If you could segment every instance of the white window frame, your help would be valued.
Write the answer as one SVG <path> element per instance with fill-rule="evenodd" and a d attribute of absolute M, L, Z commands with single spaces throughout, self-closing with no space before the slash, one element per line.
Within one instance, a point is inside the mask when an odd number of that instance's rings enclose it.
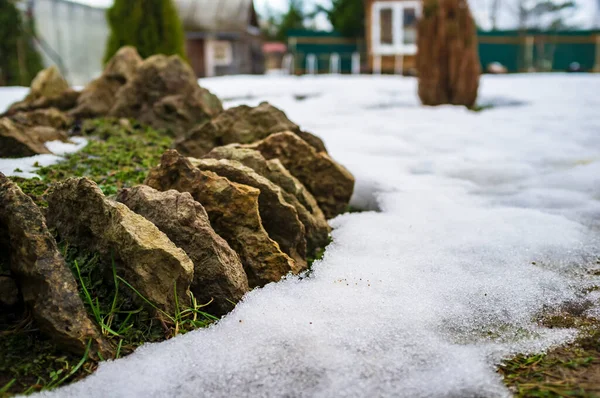
<path fill-rule="evenodd" d="M 421 14 L 421 2 L 413 0 L 407 1 L 400 0 L 395 2 L 387 1 L 378 1 L 373 3 L 372 10 L 372 22 L 371 26 L 372 40 L 372 47 L 374 55 L 414 55 L 417 51 L 417 44 L 404 44 L 404 31 L 403 27 L 404 17 L 404 9 L 409 8 L 415 9 L 416 17 L 419 18 Z M 381 37 L 380 18 L 381 10 L 392 9 L 392 32 L 393 44 L 382 44 L 380 41 Z"/>

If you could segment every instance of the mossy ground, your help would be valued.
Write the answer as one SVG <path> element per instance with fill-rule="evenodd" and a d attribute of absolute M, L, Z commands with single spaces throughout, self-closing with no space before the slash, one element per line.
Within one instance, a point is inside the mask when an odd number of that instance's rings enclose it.
<path fill-rule="evenodd" d="M 554 328 L 577 328 L 580 332 L 579 337 L 572 343 L 552 349 L 546 353 L 531 355 L 520 355 L 504 362 L 499 368 L 499 373 L 504 377 L 504 381 L 508 388 L 518 397 L 600 397 L 600 320 L 585 316 L 586 305 L 567 305 L 554 313 L 550 312 L 540 319 L 540 323 L 544 326 Z"/>
<path fill-rule="evenodd" d="M 167 133 L 154 130 L 136 123 L 109 119 L 88 120 L 80 127 L 81 133 L 91 141 L 82 151 L 69 155 L 62 163 L 38 169 L 39 179 L 12 178 L 40 207 L 47 207 L 45 196 L 52 184 L 67 178 L 85 176 L 95 181 L 106 195 L 114 195 L 120 188 L 133 186 L 143 182 L 149 169 L 157 165 L 163 152 L 172 146 L 172 137 Z M 183 309 L 170 320 L 156 316 L 156 311 L 146 304 L 123 283 L 116 282 L 110 263 L 82 250 L 60 243 L 60 248 L 79 285 L 80 293 L 92 319 L 96 319 L 95 312 L 100 315 L 101 330 L 105 336 L 116 348 L 116 357 L 126 355 L 143 343 L 161 341 L 190 330 L 210 324 L 216 319 L 202 312 L 199 308 Z M 40 334 L 30 316 L 20 307 L 11 314 L 4 314 L 0 320 L 0 397 L 49 389 L 83 378 L 96 369 L 98 362 L 92 354 L 83 357 L 65 353 Z M 86 289 L 91 299 L 85 294 Z"/>
<path fill-rule="evenodd" d="M 156 166 L 165 150 L 171 147 L 173 139 L 168 133 L 157 131 L 130 121 L 125 122 L 114 119 L 98 119 L 86 121 L 79 129 L 84 136 L 88 137 L 90 142 L 83 150 L 67 156 L 66 160 L 52 166 L 39 168 L 36 172 L 40 177 L 31 179 L 13 178 L 25 193 L 32 197 L 39 206 L 46 206 L 44 195 L 52 184 L 69 177 L 80 177 L 85 176 L 96 182 L 106 195 L 114 195 L 120 188 L 134 186 L 143 182 L 149 169 Z"/>

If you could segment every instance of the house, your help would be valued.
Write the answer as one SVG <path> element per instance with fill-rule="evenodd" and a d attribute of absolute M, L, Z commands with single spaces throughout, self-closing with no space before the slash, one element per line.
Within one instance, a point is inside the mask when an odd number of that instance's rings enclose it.
<path fill-rule="evenodd" d="M 253 0 L 176 0 L 175 2 L 186 33 L 186 49 L 188 58 L 197 76 L 202 77 L 236 74 L 259 74 L 264 72 L 264 58 L 262 52 L 262 43 L 257 14 L 254 7 Z"/>
<path fill-rule="evenodd" d="M 398 73 L 415 73 L 415 56 L 417 52 L 417 21 L 421 14 L 422 4 L 421 0 L 365 0 L 366 13 L 365 29 L 368 65 L 369 69 L 375 72 Z"/>
<path fill-rule="evenodd" d="M 282 69 L 283 65 L 283 59 L 287 51 L 287 47 L 284 43 L 276 42 L 265 42 L 262 47 L 263 53 L 265 56 L 265 67 L 266 71 L 277 71 Z"/>

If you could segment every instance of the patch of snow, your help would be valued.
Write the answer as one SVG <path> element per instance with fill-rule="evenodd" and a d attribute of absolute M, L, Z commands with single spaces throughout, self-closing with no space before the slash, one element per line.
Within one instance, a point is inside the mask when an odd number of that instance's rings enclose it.
<path fill-rule="evenodd" d="M 47 154 L 21 158 L 0 158 L 0 172 L 8 176 L 16 176 L 24 178 L 30 178 L 37 177 L 35 170 L 39 167 L 43 167 L 51 165 L 63 160 L 65 155 L 76 152 L 84 148 L 88 142 L 85 138 L 79 137 L 72 137 L 70 143 L 64 143 L 60 141 L 51 141 L 44 144 L 54 154 Z M 23 87 L 0 87 L 0 113 L 2 113 L 13 103 L 22 99 L 27 95 L 29 88 Z"/>
<path fill-rule="evenodd" d="M 64 159 L 65 155 L 76 152 L 84 148 L 87 144 L 88 140 L 82 137 L 74 137 L 70 138 L 73 143 L 65 143 L 61 141 L 49 141 L 45 145 L 53 154 L 45 154 L 19 158 L 0 158 L 0 172 L 7 176 L 15 176 L 25 178 L 31 178 L 38 177 L 36 170 L 40 167 L 46 167 L 57 163 Z"/>
<path fill-rule="evenodd" d="M 29 91 L 29 87 L 0 87 L 0 114 L 4 113 L 11 104 L 17 101 L 24 99 L 27 95 Z"/>
<path fill-rule="evenodd" d="M 415 79 L 387 76 L 251 77 L 247 76 L 204 79 L 201 84 L 222 97 L 237 98 L 226 105 L 267 100 L 284 109 L 292 120 L 323 138 L 332 155 L 358 178 L 352 205 L 381 211 L 342 215 L 333 220 L 333 242 L 308 279 L 291 278 L 250 292 L 232 313 L 213 326 L 158 344 L 147 344 L 127 358 L 101 364 L 97 372 L 81 382 L 41 396 L 80 397 L 246 396 L 343 397 L 385 396 L 426 397 L 510 396 L 494 368 L 504 357 L 518 353 L 538 352 L 574 338 L 577 331 L 541 328 L 534 320 L 544 309 L 580 299 L 582 287 L 600 283 L 600 279 L 585 272 L 599 255 L 600 194 L 598 181 L 600 158 L 600 77 L 593 75 L 549 75 L 485 76 L 482 81 L 481 98 L 500 98 L 492 109 L 477 113 L 450 106 L 432 108 L 419 106 Z M 309 98 L 299 101 L 297 95 L 314 94 Z"/>

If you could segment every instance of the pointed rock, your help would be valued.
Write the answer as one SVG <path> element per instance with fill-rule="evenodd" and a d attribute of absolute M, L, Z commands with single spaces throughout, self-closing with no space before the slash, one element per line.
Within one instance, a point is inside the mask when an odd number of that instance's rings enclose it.
<path fill-rule="evenodd" d="M 7 114 L 13 114 L 20 111 L 49 108 L 53 107 L 64 111 L 72 108 L 76 104 L 79 93 L 71 89 L 66 81 L 62 76 L 56 66 L 52 66 L 39 72 L 32 82 L 29 93 L 24 100 L 15 103 L 9 107 Z"/>
<path fill-rule="evenodd" d="M 324 215 L 310 192 L 276 159 L 266 161 L 260 152 L 252 149 L 242 147 L 235 144 L 215 148 L 204 157 L 206 158 L 235 160 L 243 164 L 280 187 L 285 200 L 295 208 L 301 221 L 305 227 L 308 255 L 312 255 L 316 250 L 324 248 L 328 243 L 331 230 Z"/>
<path fill-rule="evenodd" d="M 154 55 L 148 58 L 141 63 L 132 79 L 127 82 L 117 93 L 116 101 L 110 112 L 110 116 L 134 118 L 157 129 L 168 129 L 177 135 L 182 135 L 196 125 L 207 121 L 222 111 L 222 104 L 218 98 L 198 85 L 196 77 L 190 66 L 177 56 Z"/>
<path fill-rule="evenodd" d="M 284 112 L 264 101 L 257 108 L 244 105 L 228 109 L 207 123 L 197 126 L 188 132 L 185 137 L 178 140 L 175 147 L 181 153 L 187 156 L 199 158 L 203 156 L 212 149 L 218 146 L 235 143 L 250 144 L 265 138 L 272 134 L 286 131 L 290 131 L 307 139 L 310 144 L 319 152 L 326 152 L 324 144 L 318 137 L 306 132 L 302 132 L 299 127 L 288 119 Z"/>
<path fill-rule="evenodd" d="M 135 48 L 130 46 L 127 46 L 120 49 L 109 62 L 100 77 L 91 82 L 81 93 L 78 99 L 76 108 L 69 113 L 76 118 L 89 118 L 102 116 L 106 116 L 110 111 L 115 101 L 117 93 L 122 87 L 134 78 L 142 59 Z"/>
<path fill-rule="evenodd" d="M 265 139 L 256 143 L 245 147 L 258 150 L 267 159 L 276 159 L 309 190 L 316 200 L 324 214 L 329 219 L 345 211 L 348 205 L 353 192 L 355 180 L 351 173 L 342 166 L 329 157 L 327 153 L 319 152 L 296 135 L 290 132 L 284 132 L 271 135 Z"/>
<path fill-rule="evenodd" d="M 236 161 L 225 159 L 220 160 L 208 159 L 189 159 L 192 165 L 204 171 L 211 171 L 222 177 L 226 177 L 230 181 L 259 189 L 259 210 L 262 223 L 270 238 L 278 243 L 282 251 L 296 261 L 296 272 L 306 269 L 306 248 L 305 229 L 299 218 L 296 209 L 285 200 L 281 188 L 257 173 L 252 169 Z"/>
<path fill-rule="evenodd" d="M 212 226 L 219 235 L 224 238 L 240 257 L 251 288 L 279 280 L 287 274 L 297 269 L 295 262 L 281 250 L 277 242 L 271 239 L 262 225 L 258 204 L 259 190 L 245 185 L 235 183 L 210 171 L 202 171 L 195 167 L 175 150 L 169 150 L 163 155 L 160 165 L 149 173 L 145 184 L 162 191 L 174 189 L 180 192 L 187 192 L 206 209 Z"/>
<path fill-rule="evenodd" d="M 40 109 L 26 112 L 20 112 L 10 116 L 10 119 L 14 122 L 25 127 L 30 127 L 43 126 L 65 131 L 71 127 L 73 120 L 68 116 L 66 114 L 55 108 L 48 108 L 44 109 Z"/>
<path fill-rule="evenodd" d="M 53 339 L 64 348 L 79 354 L 83 354 L 90 338 L 93 343 L 94 351 L 98 351 L 105 355 L 110 355 L 112 349 L 108 343 L 104 341 L 96 327 L 88 317 L 79 293 L 74 277 L 58 250 L 56 242 L 48 230 L 43 216 L 38 208 L 28 196 L 23 193 L 17 185 L 0 173 L 0 245 L 7 245 L 0 248 L 0 252 L 7 253 L 11 275 L 16 278 L 25 303 L 29 307 L 40 330 Z"/>
<path fill-rule="evenodd" d="M 153 224 L 124 205 L 107 199 L 95 182 L 85 178 L 70 178 L 56 185 L 48 195 L 48 222 L 69 244 L 100 253 L 108 264 L 114 259 L 117 266 L 117 272 L 147 299 L 168 313 L 174 314 L 177 299 L 181 303 L 189 303 L 188 291 L 193 277 L 193 264 L 184 251 L 178 248 Z"/>
<path fill-rule="evenodd" d="M 194 277 L 190 289 L 199 303 L 214 302 L 204 310 L 215 315 L 223 315 L 232 310 L 235 303 L 239 301 L 249 289 L 247 277 L 238 256 L 230 247 L 212 228 L 207 214 L 201 204 L 195 201 L 189 193 L 183 193 L 173 190 L 160 192 L 148 186 L 142 185 L 129 189 L 124 189 L 117 195 L 117 200 L 153 223 L 173 241 L 177 246 L 185 251 L 194 264 Z"/>

